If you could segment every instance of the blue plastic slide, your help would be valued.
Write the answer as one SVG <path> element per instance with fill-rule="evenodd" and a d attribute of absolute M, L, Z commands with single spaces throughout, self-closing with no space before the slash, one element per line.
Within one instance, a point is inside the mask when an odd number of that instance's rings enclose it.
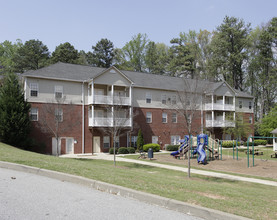
<path fill-rule="evenodd" d="M 173 156 L 175 156 L 181 153 L 183 149 L 187 147 L 187 143 L 183 143 L 180 147 L 179 150 L 175 151 L 170 154 Z"/>
<path fill-rule="evenodd" d="M 202 162 L 204 164 L 205 164 L 206 154 L 204 147 L 208 144 L 208 136 L 204 134 L 201 134 L 197 136 L 197 147 L 195 151 L 192 153 L 194 154 L 198 153 L 199 155 L 197 160 L 199 162 L 197 163 Z"/>

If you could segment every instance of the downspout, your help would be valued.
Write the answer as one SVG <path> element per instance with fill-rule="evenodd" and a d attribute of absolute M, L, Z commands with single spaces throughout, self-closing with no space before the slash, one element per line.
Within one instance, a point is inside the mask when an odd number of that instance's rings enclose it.
<path fill-rule="evenodd" d="M 84 119 L 85 115 L 84 117 L 85 109 L 85 100 L 84 89 L 84 85 L 85 81 L 83 81 L 82 84 L 82 154 L 86 153 L 85 152 L 84 147 L 85 135 L 84 131 L 85 127 L 85 117 Z"/>

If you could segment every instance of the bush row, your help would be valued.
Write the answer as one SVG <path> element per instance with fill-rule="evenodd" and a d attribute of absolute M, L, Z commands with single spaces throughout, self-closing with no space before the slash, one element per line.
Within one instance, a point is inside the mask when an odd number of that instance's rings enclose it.
<path fill-rule="evenodd" d="M 124 154 L 135 153 L 135 148 L 131 147 L 120 147 L 115 149 L 117 155 L 118 154 Z M 153 150 L 153 152 L 159 152 L 160 150 L 160 145 L 158 144 L 154 144 L 153 143 L 149 144 L 143 145 L 143 151 L 148 152 L 148 151 L 151 147 Z M 113 154 L 114 152 L 114 148 L 110 148 L 109 151 L 110 154 Z M 178 146 L 177 144 L 176 146 Z"/>
<path fill-rule="evenodd" d="M 266 145 L 267 144 L 267 140 L 257 139 L 255 140 L 254 141 L 254 146 L 262 145 Z M 247 146 L 247 142 L 248 141 L 244 142 L 244 146 Z M 252 146 L 252 142 L 249 142 L 249 146 Z"/>
<path fill-rule="evenodd" d="M 135 148 L 131 147 L 119 147 L 121 148 L 117 148 L 115 149 L 116 153 L 117 155 L 117 153 L 120 154 L 124 154 L 135 153 Z M 114 154 L 114 148 L 110 148 L 109 151 L 110 154 Z"/>
<path fill-rule="evenodd" d="M 234 143 L 234 146 L 236 146 L 236 142 L 230 141 L 223 141 L 222 143 L 222 147 L 227 148 L 232 148 L 233 146 Z M 237 142 L 237 146 L 240 146 L 242 144 L 239 142 Z"/>
<path fill-rule="evenodd" d="M 143 145 L 143 151 L 148 152 L 149 149 L 152 148 L 153 152 L 159 152 L 160 150 L 160 145 L 158 144 L 154 144 L 153 143 L 149 144 Z"/>
<path fill-rule="evenodd" d="M 166 148 L 167 151 L 175 151 L 179 150 L 180 145 L 168 145 Z"/>

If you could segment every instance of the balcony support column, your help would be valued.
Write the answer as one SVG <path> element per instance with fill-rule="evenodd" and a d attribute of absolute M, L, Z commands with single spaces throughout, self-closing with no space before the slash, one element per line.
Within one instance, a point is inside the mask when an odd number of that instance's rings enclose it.
<path fill-rule="evenodd" d="M 95 123 L 94 122 L 94 105 L 91 105 L 91 109 L 92 113 L 91 111 L 92 118 L 91 116 L 92 123 L 92 125 L 93 127 Z"/>
<path fill-rule="evenodd" d="M 114 104 L 114 85 L 112 85 L 111 88 L 111 94 L 112 100 L 112 104 Z M 113 113 L 113 112 L 112 111 L 112 113 Z"/>
<path fill-rule="evenodd" d="M 91 93 L 92 99 L 92 103 L 94 103 L 94 83 L 92 80 L 91 85 Z"/>
<path fill-rule="evenodd" d="M 223 110 L 225 110 L 225 96 L 223 96 Z"/>
<path fill-rule="evenodd" d="M 225 110 L 223 113 L 223 126 L 226 127 L 225 118 Z"/>
<path fill-rule="evenodd" d="M 212 111 L 212 127 L 214 127 L 214 111 Z"/>
<path fill-rule="evenodd" d="M 210 110 L 214 110 L 214 96 L 213 93 L 211 98 L 212 100 L 212 107 L 211 105 L 212 109 Z"/>

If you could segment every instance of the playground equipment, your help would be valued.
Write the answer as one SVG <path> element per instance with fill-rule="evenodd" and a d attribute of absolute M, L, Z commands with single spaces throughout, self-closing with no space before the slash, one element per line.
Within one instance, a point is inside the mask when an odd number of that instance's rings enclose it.
<path fill-rule="evenodd" d="M 206 163 L 206 157 L 205 146 L 209 145 L 208 144 L 208 135 L 202 134 L 201 134 L 197 136 L 197 146 L 196 150 L 193 151 L 193 155 L 197 153 L 198 153 L 198 160 L 197 158 L 198 163 L 200 162 L 204 164 Z"/>
<path fill-rule="evenodd" d="M 178 150 L 171 153 L 171 155 L 175 157 L 176 158 L 182 156 L 186 153 L 187 153 L 188 149 L 189 137 L 187 134 L 185 137 L 185 139 L 182 139 L 178 141 L 182 144 L 181 145 Z"/>
<path fill-rule="evenodd" d="M 254 136 L 250 136 L 252 137 L 248 137 L 247 142 L 247 157 L 248 169 L 250 166 L 249 161 L 250 163 L 250 159 L 249 157 L 251 153 L 252 155 L 253 168 L 255 166 L 254 159 L 255 154 L 254 143 L 254 139 L 257 138 L 267 139 L 271 139 L 275 140 L 277 138 L 275 137 L 270 137 Z M 252 142 L 252 149 L 253 150 L 249 149 L 249 142 L 251 138 Z M 272 156 L 276 155 L 277 158 L 277 155 L 276 153 L 272 155 Z"/>

